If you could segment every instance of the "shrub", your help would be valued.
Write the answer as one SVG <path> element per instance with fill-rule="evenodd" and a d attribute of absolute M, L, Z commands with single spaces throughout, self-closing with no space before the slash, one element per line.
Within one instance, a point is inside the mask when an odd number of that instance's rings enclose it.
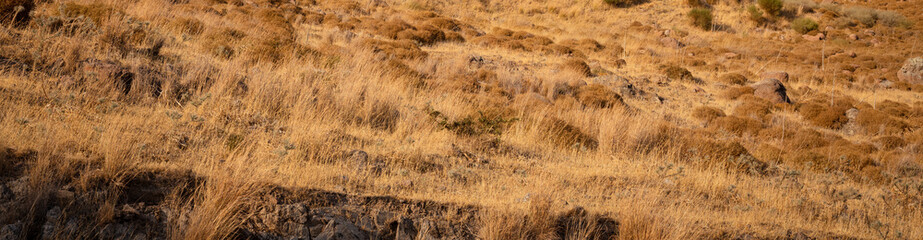
<path fill-rule="evenodd" d="M 622 100 L 621 96 L 610 90 L 605 86 L 598 84 L 591 84 L 580 87 L 577 91 L 577 100 L 586 106 L 600 108 L 609 108 L 615 106 L 623 107 L 625 105 Z"/>
<path fill-rule="evenodd" d="M 563 147 L 584 147 L 588 149 L 596 149 L 598 146 L 598 142 L 596 138 L 584 132 L 579 128 L 563 120 L 552 118 L 552 119 L 545 121 L 542 125 L 543 130 L 550 141 L 553 143 Z"/>
<path fill-rule="evenodd" d="M 733 115 L 761 120 L 762 119 L 771 112 L 772 105 L 769 101 L 756 97 L 752 95 L 747 95 L 740 98 L 738 104 L 734 107 L 733 111 Z"/>
<path fill-rule="evenodd" d="M 750 20 L 758 24 L 762 23 L 764 19 L 763 17 L 764 13 L 756 6 L 754 5 L 750 5 L 747 9 L 748 15 Z"/>
<path fill-rule="evenodd" d="M 818 28 L 818 22 L 817 24 L 814 20 L 807 18 L 798 18 L 791 23 L 791 28 L 797 32 L 803 34 L 805 34 Z"/>
<path fill-rule="evenodd" d="M 717 118 L 726 116 L 724 112 L 719 109 L 713 107 L 701 106 L 693 109 L 692 116 L 693 118 L 709 122 Z"/>
<path fill-rule="evenodd" d="M 771 16 L 778 16 L 780 13 L 783 6 L 783 4 L 782 0 L 758 0 L 758 4 L 761 9 Z"/>
<path fill-rule="evenodd" d="M 904 16 L 898 13 L 890 11 L 879 11 L 877 15 L 878 23 L 890 27 L 899 27 L 908 29 L 913 26 L 913 23 Z"/>
<path fill-rule="evenodd" d="M 670 65 L 663 65 L 659 67 L 664 75 L 673 80 L 686 80 L 690 81 L 694 79 L 690 71 L 684 68 L 678 66 Z"/>
<path fill-rule="evenodd" d="M 568 70 L 573 71 L 581 75 L 589 77 L 592 76 L 592 71 L 588 65 L 583 61 L 578 59 L 569 59 L 562 64 L 562 68 Z"/>
<path fill-rule="evenodd" d="M 812 103 L 808 103 L 799 107 L 798 110 L 804 119 L 816 126 L 832 129 L 839 129 L 845 125 L 849 120 L 846 115 L 846 111 L 852 107 L 846 104 L 836 104 L 833 106 Z"/>
<path fill-rule="evenodd" d="M 726 117 L 719 117 L 714 120 L 710 128 L 715 128 L 725 130 L 725 131 L 739 135 L 748 134 L 752 136 L 756 136 L 763 127 L 762 123 L 756 120 L 748 118 L 743 118 L 732 116 L 728 116 Z"/>
<path fill-rule="evenodd" d="M 727 89 L 722 93 L 723 97 L 729 99 L 734 100 L 744 95 L 753 94 L 755 90 L 751 87 L 747 86 L 739 86 L 737 87 L 731 87 Z"/>
<path fill-rule="evenodd" d="M 747 82 L 747 78 L 743 74 L 737 73 L 728 73 L 721 75 L 718 79 L 719 81 L 727 84 L 736 85 L 742 85 L 746 83 Z"/>
<path fill-rule="evenodd" d="M 894 119 L 888 115 L 880 111 L 873 109 L 861 109 L 856 119 L 857 122 L 865 129 L 867 134 L 873 135 L 886 134 L 900 134 L 910 127 L 902 121 Z"/>
<path fill-rule="evenodd" d="M 711 10 L 703 8 L 693 8 L 688 14 L 693 25 L 700 28 L 700 29 L 708 31 L 712 28 L 713 16 Z"/>

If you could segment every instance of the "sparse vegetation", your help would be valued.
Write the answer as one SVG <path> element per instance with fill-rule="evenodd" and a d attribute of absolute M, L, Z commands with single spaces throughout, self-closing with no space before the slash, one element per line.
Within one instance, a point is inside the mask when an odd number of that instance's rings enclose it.
<path fill-rule="evenodd" d="M 712 27 L 713 16 L 711 10 L 704 8 L 694 8 L 687 14 L 691 20 L 691 24 L 703 30 L 709 31 Z"/>
<path fill-rule="evenodd" d="M 757 0 L 757 3 L 760 8 L 767 14 L 772 17 L 780 16 L 779 15 L 783 7 L 783 1 L 781 0 Z"/>
<path fill-rule="evenodd" d="M 791 23 L 791 28 L 797 32 L 803 34 L 816 30 L 818 28 L 818 24 L 813 20 L 808 18 L 798 18 Z"/>
<path fill-rule="evenodd" d="M 764 18 L 764 13 L 755 5 L 751 5 L 747 7 L 747 15 L 749 19 L 753 22 L 757 24 L 761 24 L 765 19 Z"/>
<path fill-rule="evenodd" d="M 913 48 L 921 2 L 819 3 L 810 0 L 690 1 L 675 2 L 627 0 L 575 3 L 566 1 L 365 1 L 263 0 L 117 1 L 13 0 L 0 3 L 0 155 L 0 239 L 284 239 L 738 239 L 923 239 L 920 199 L 923 195 L 923 103 L 917 99 L 923 87 L 901 73 Z"/>

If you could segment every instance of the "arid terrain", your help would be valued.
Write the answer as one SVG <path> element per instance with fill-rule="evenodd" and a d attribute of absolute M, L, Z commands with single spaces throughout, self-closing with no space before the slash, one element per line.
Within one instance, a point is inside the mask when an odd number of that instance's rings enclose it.
<path fill-rule="evenodd" d="M 659 0 L 463 0 L 458 2 L 429 0 L 0 0 L 0 239 L 844 239 L 923 239 L 923 0 Z"/>

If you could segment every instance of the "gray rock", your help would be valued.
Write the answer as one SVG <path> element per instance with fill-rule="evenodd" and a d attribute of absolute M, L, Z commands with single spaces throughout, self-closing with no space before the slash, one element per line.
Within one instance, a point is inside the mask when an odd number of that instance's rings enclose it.
<path fill-rule="evenodd" d="M 791 103 L 791 102 L 787 95 L 786 90 L 782 82 L 777 79 L 768 79 L 757 83 L 751 86 L 754 90 L 754 95 L 758 97 L 769 101 L 773 103 Z"/>
<path fill-rule="evenodd" d="M 923 84 L 923 57 L 919 57 L 908 59 L 898 73 L 899 79 L 902 81 L 914 84 Z"/>
<path fill-rule="evenodd" d="M 352 223 L 347 220 L 343 218 L 332 218 L 324 227 L 320 234 L 313 239 L 322 240 L 362 240 L 369 239 L 369 235 L 362 231 Z"/>

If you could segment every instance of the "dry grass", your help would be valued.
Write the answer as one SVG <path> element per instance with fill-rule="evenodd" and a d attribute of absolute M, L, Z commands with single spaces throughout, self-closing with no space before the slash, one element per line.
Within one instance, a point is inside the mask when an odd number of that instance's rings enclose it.
<path fill-rule="evenodd" d="M 830 39 L 824 44 L 793 39 L 787 22 L 796 17 L 817 18 L 823 27 L 839 15 L 827 16 L 823 6 L 787 7 L 759 26 L 739 21 L 747 16 L 738 3 L 706 1 L 715 17 L 707 32 L 686 24 L 688 11 L 669 2 L 577 1 L 524 2 L 352 1 L 191 1 L 187 3 L 153 0 L 126 1 L 50 1 L 37 2 L 31 15 L 12 24 L 12 16 L 0 15 L 0 149 L 0 180 L 4 187 L 22 183 L 28 188 L 14 199 L 0 199 L 0 224 L 23 226 L 22 238 L 38 238 L 49 211 L 60 206 L 68 217 L 82 216 L 78 231 L 54 233 L 60 238 L 92 238 L 108 224 L 118 223 L 127 197 L 150 191 L 141 177 L 151 175 L 187 184 L 170 190 L 158 189 L 148 204 L 171 209 L 167 239 L 222 239 L 238 237 L 271 189 L 314 189 L 357 196 L 385 196 L 440 206 L 471 205 L 479 219 L 456 227 L 484 239 L 584 239 L 795 238 L 803 234 L 815 238 L 921 238 L 920 171 L 923 142 L 921 86 L 897 81 L 888 89 L 876 77 L 896 81 L 895 73 L 918 37 L 919 26 L 899 27 L 900 16 L 878 13 L 873 34 L 864 34 L 862 24 L 826 30 Z M 785 84 L 796 103 L 775 105 L 754 96 L 747 77 L 771 69 L 786 70 L 793 78 Z M 915 2 L 898 2 L 888 6 L 917 21 Z M 667 34 L 686 44 L 683 48 L 665 47 L 658 41 Z M 851 33 L 859 33 L 861 40 L 839 41 Z M 834 9 L 860 20 L 861 12 Z M 363 161 L 352 158 L 360 150 L 368 156 Z"/>

